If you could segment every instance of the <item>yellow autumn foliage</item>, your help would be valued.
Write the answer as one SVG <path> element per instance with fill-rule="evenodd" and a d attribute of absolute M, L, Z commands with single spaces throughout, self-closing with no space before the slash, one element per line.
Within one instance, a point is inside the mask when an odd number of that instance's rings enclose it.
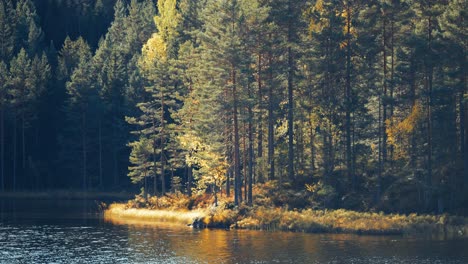
<path fill-rule="evenodd" d="M 181 20 L 182 16 L 177 10 L 176 5 L 177 0 L 159 0 L 157 2 L 159 14 L 158 16 L 154 17 L 154 20 L 159 33 L 164 42 L 170 41 L 176 36 L 177 32 L 176 28 Z"/>
<path fill-rule="evenodd" d="M 181 16 L 176 7 L 176 0 L 162 0 L 158 2 L 158 7 L 159 15 L 154 18 L 154 21 L 158 32 L 153 34 L 152 36 L 142 48 L 142 56 L 140 60 L 140 65 L 143 69 L 148 71 L 154 68 L 157 63 L 166 63 L 168 55 L 167 47 L 171 42 L 177 33 L 177 27 L 181 19 Z"/>
<path fill-rule="evenodd" d="M 186 159 L 187 164 L 194 165 L 199 168 L 196 172 L 199 176 L 198 183 L 202 190 L 207 184 L 213 184 L 219 187 L 222 185 L 225 180 L 227 170 L 229 166 L 223 155 L 215 151 L 212 146 L 204 142 L 202 138 L 198 137 L 195 133 L 186 133 L 178 137 L 178 139 L 182 147 L 187 150 Z"/>
<path fill-rule="evenodd" d="M 142 48 L 142 56 L 140 60 L 140 64 L 143 69 L 148 70 L 152 69 L 157 62 L 165 62 L 167 58 L 167 48 L 165 43 L 162 37 L 158 33 L 154 33 L 152 36 Z"/>
<path fill-rule="evenodd" d="M 385 121 L 386 127 L 387 138 L 389 145 L 394 146 L 395 150 L 395 158 L 397 159 L 405 157 L 408 153 L 407 148 L 410 144 L 410 138 L 413 132 L 422 119 L 423 117 L 423 113 L 421 105 L 418 103 L 416 103 L 407 117 L 401 120 L 394 117 Z"/>

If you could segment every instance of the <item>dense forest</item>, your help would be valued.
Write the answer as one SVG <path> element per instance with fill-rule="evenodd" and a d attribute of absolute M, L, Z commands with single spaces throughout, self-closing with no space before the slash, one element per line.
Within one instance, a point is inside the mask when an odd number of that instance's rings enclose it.
<path fill-rule="evenodd" d="M 106 0 L 0 0 L 0 191 L 70 189 L 121 191 L 136 186 L 146 193 L 161 195 L 170 192 L 196 193 L 205 192 L 233 196 L 235 204 L 251 203 L 253 185 L 268 182 L 313 196 L 319 207 L 408 212 L 468 212 L 468 146 L 466 1 L 460 0 Z"/>

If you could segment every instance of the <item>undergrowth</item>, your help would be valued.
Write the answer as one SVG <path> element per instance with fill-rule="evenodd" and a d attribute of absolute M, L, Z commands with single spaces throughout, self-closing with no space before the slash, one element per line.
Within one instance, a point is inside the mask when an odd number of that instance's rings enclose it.
<path fill-rule="evenodd" d="M 388 214 L 381 212 L 360 212 L 342 209 L 333 210 L 313 208 L 304 193 L 287 190 L 281 190 L 274 193 L 275 183 L 268 184 L 255 186 L 253 194 L 254 202 L 251 207 L 243 203 L 239 206 L 234 206 L 232 199 L 221 194 L 218 200 L 218 205 L 214 206 L 214 196 L 207 194 L 191 197 L 181 194 L 172 194 L 159 197 L 150 197 L 146 200 L 140 195 L 124 204 L 112 204 L 105 212 L 105 218 L 136 219 L 187 224 L 192 224 L 197 227 L 250 229 L 263 230 L 278 230 L 304 232 L 350 233 L 383 235 L 392 234 L 424 234 L 441 235 L 453 237 L 468 237 L 468 218 L 448 215 Z M 302 207 L 307 209 L 297 209 Z"/>

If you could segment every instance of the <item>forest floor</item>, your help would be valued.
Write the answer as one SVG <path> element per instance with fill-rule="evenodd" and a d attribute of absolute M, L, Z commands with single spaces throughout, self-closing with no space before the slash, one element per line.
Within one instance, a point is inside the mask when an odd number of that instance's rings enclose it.
<path fill-rule="evenodd" d="M 372 235 L 411 235 L 438 238 L 453 238 L 468 237 L 468 218 L 466 217 L 444 214 L 440 215 L 398 214 L 386 214 L 382 212 L 363 212 L 341 209 L 332 210 L 328 209 L 291 209 L 288 205 L 282 206 L 275 206 L 270 203 L 270 198 L 255 194 L 253 206 L 249 206 L 245 204 L 235 207 L 232 202 L 232 198 L 218 197 L 218 205 L 215 206 L 213 196 L 207 194 L 189 197 L 181 194 L 177 195 L 170 194 L 161 197 L 151 196 L 146 200 L 139 195 L 125 203 L 118 203 L 110 204 L 104 211 L 104 220 L 118 224 L 138 221 L 147 222 L 160 222 L 173 223 L 200 228 L 246 229 L 259 230 L 275 230 L 317 233 L 348 233 Z"/>

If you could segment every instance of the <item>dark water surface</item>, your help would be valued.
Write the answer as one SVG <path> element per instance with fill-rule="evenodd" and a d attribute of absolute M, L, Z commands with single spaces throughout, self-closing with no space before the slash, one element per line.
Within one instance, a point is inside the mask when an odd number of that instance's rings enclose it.
<path fill-rule="evenodd" d="M 164 224 L 113 224 L 104 222 L 97 210 L 97 203 L 93 201 L 66 200 L 58 201 L 21 199 L 23 200 L 0 200 L 0 263 L 468 263 L 468 240 L 430 240 L 390 236 L 383 237 L 334 234 L 311 234 L 279 232 L 208 230 L 195 230 L 184 226 Z"/>

